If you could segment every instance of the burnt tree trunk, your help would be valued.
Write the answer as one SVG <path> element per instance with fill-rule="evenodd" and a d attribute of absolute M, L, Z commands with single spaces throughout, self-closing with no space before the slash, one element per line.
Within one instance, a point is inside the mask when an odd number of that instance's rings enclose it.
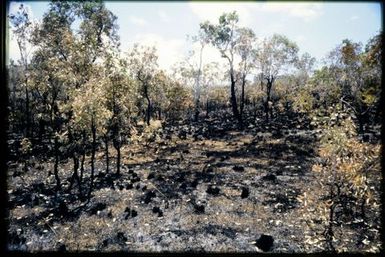
<path fill-rule="evenodd" d="M 117 134 L 116 132 L 116 135 L 113 140 L 113 144 L 116 151 L 117 151 L 116 164 L 116 174 L 119 175 L 120 175 L 120 171 L 121 153 L 121 140 L 119 130 Z"/>
<path fill-rule="evenodd" d="M 243 119 L 244 113 L 245 97 L 245 87 L 246 81 L 246 77 L 245 73 L 242 77 L 241 94 L 240 111 L 240 117 L 242 121 Z"/>
<path fill-rule="evenodd" d="M 90 186 L 88 194 L 88 202 L 90 199 L 94 184 L 94 175 L 95 169 L 94 164 L 95 160 L 96 144 L 96 128 L 94 118 L 92 115 L 91 123 L 92 141 L 91 161 L 91 171 L 90 182 Z"/>
<path fill-rule="evenodd" d="M 148 125 L 150 125 L 151 109 L 151 101 L 149 97 L 148 91 L 148 87 L 145 83 L 144 88 L 144 94 L 147 101 L 146 119 L 147 126 Z"/>
<path fill-rule="evenodd" d="M 271 111 L 269 105 L 271 98 L 271 90 L 273 85 L 274 79 L 275 78 L 269 78 L 267 79 L 266 92 L 266 96 L 265 108 L 266 122 L 269 122 L 269 112 L 271 115 Z"/>
<path fill-rule="evenodd" d="M 57 135 L 55 135 L 54 138 L 54 153 L 55 157 L 54 168 L 54 174 L 56 182 L 56 191 L 59 191 L 61 188 L 61 183 L 60 178 L 58 174 L 59 156 L 60 155 L 59 150 L 59 143 Z"/>
<path fill-rule="evenodd" d="M 82 156 L 80 168 L 80 180 L 82 183 L 84 172 L 84 167 L 86 151 L 85 146 L 86 148 L 86 134 L 84 130 L 83 129 L 82 135 L 83 147 L 82 152 Z"/>
<path fill-rule="evenodd" d="M 108 139 L 108 135 L 104 135 L 105 150 L 106 166 L 106 174 L 110 173 L 109 172 L 109 149 L 108 145 L 109 141 Z"/>
<path fill-rule="evenodd" d="M 234 117 L 238 122 L 238 124 L 241 128 L 242 126 L 242 120 L 239 113 L 237 103 L 235 91 L 235 86 L 236 82 L 234 76 L 232 68 L 230 72 L 231 82 L 231 97 L 230 97 L 232 108 L 233 113 Z"/>

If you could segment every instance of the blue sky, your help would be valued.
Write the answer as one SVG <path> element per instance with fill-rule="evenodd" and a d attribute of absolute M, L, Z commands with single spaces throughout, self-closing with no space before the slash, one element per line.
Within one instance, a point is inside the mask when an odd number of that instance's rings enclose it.
<path fill-rule="evenodd" d="M 364 43 L 381 30 L 381 4 L 374 2 L 325 2 L 229 2 L 157 2 L 107 1 L 106 5 L 118 18 L 119 31 L 123 52 L 136 42 L 156 46 L 158 50 L 160 67 L 168 69 L 176 62 L 184 58 L 189 50 L 194 48 L 190 42 L 186 40 L 186 35 L 195 35 L 199 28 L 199 23 L 205 20 L 216 22 L 221 13 L 236 10 L 240 17 L 240 25 L 251 27 L 260 39 L 276 33 L 283 34 L 298 44 L 301 53 L 308 52 L 319 61 L 331 50 L 345 38 Z M 23 2 L 30 7 L 34 19 L 39 20 L 47 9 L 49 2 Z M 207 48 L 205 54 L 205 62 L 220 60 L 220 56 L 215 49 Z M 10 47 L 10 58 L 17 59 L 19 55 L 15 42 L 11 38 Z M 10 11 L 14 10 L 20 2 L 11 2 Z"/>

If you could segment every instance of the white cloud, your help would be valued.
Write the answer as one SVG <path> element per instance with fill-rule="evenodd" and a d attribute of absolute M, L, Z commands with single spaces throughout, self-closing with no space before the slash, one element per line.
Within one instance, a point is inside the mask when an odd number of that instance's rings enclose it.
<path fill-rule="evenodd" d="M 307 38 L 303 35 L 299 35 L 295 37 L 294 40 L 295 42 L 300 43 L 301 43 L 307 40 Z"/>
<path fill-rule="evenodd" d="M 169 16 L 165 11 L 161 10 L 159 10 L 158 13 L 158 15 L 161 21 L 167 23 L 169 23 L 171 20 Z"/>
<path fill-rule="evenodd" d="M 310 21 L 317 18 L 322 15 L 322 5 L 319 3 L 294 3 L 272 2 L 268 2 L 270 3 L 265 3 L 261 4 L 261 8 L 263 11 L 270 12 L 285 14 L 295 17 L 303 19 L 305 21 Z"/>
<path fill-rule="evenodd" d="M 173 64 L 183 59 L 183 49 L 185 42 L 181 39 L 177 39 L 165 38 L 159 35 L 155 34 L 139 34 L 134 37 L 133 41 L 147 46 L 155 46 L 157 50 L 158 56 L 158 62 L 161 69 L 170 70 Z"/>
<path fill-rule="evenodd" d="M 129 16 L 128 18 L 130 22 L 134 24 L 134 25 L 143 26 L 148 24 L 148 22 L 144 19 L 139 17 L 133 16 Z"/>
<path fill-rule="evenodd" d="M 355 15 L 353 17 L 352 15 L 349 19 L 349 21 L 354 21 L 359 19 L 359 17 Z"/>

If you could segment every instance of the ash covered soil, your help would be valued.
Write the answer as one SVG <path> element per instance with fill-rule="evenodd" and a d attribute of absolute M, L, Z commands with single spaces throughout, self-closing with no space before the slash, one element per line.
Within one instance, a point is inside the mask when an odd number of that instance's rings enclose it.
<path fill-rule="evenodd" d="M 10 167 L 8 175 L 9 210 L 8 249 L 28 251 L 55 250 L 80 251 L 86 250 L 107 251 L 217 251 L 244 252 L 257 251 L 280 252 L 308 252 L 320 250 L 306 238 L 307 222 L 302 216 L 303 207 L 298 200 L 306 188 L 316 186 L 316 175 L 312 173 L 311 168 L 317 158 L 316 148 L 320 131 L 309 129 L 309 125 L 301 119 L 293 120 L 278 124 L 262 125 L 250 125 L 240 132 L 233 123 L 209 119 L 199 124 L 165 126 L 157 141 L 146 144 L 126 145 L 122 150 L 122 170 L 120 176 L 116 176 L 113 157 L 109 173 L 105 174 L 103 148 L 97 154 L 95 186 L 90 203 L 81 202 L 77 198 L 77 187 L 66 193 L 56 194 L 54 176 L 46 176 L 54 164 L 47 162 L 37 162 L 27 173 L 19 175 L 16 171 L 22 167 L 16 164 Z M 63 188 L 68 187 L 73 163 L 68 159 L 60 164 L 60 175 L 63 180 Z M 89 165 L 86 161 L 85 184 L 89 178 Z M 352 235 L 351 249 L 359 251 Z M 112 158 L 116 152 L 111 151 Z"/>

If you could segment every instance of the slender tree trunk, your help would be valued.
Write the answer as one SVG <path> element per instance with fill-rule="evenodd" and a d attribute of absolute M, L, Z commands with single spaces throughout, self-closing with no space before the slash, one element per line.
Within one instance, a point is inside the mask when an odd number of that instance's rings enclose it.
<path fill-rule="evenodd" d="M 61 188 L 61 183 L 60 178 L 58 174 L 59 156 L 59 144 L 57 136 L 55 134 L 54 143 L 55 160 L 54 167 L 54 174 L 56 182 L 56 191 L 59 191 Z"/>
<path fill-rule="evenodd" d="M 26 121 L 25 134 L 27 138 L 31 136 L 30 133 L 30 125 L 31 121 L 30 106 L 29 91 L 27 87 L 27 78 L 25 82 L 26 83 L 25 87 L 25 98 L 26 96 L 25 109 Z"/>
<path fill-rule="evenodd" d="M 108 141 L 109 143 L 108 136 L 106 135 L 104 135 L 105 146 L 105 150 L 106 166 L 106 174 L 110 173 L 109 172 L 109 154 Z"/>
<path fill-rule="evenodd" d="M 269 104 L 271 96 L 271 89 L 273 84 L 273 80 L 271 79 L 269 79 L 267 83 L 266 89 L 267 91 L 267 96 L 265 104 L 265 108 L 266 122 L 269 122 L 269 112 L 271 113 L 269 109 L 270 109 Z"/>
<path fill-rule="evenodd" d="M 78 184 L 79 190 L 79 194 L 81 197 L 81 184 L 78 172 L 79 168 L 79 160 L 76 155 L 76 151 L 77 145 L 73 145 L 76 144 L 74 141 L 73 135 L 70 129 L 68 129 L 69 143 L 69 144 L 74 146 L 69 150 L 71 151 L 70 154 L 72 156 L 73 162 L 73 173 L 70 179 L 70 184 L 68 188 L 68 192 L 70 192 L 72 188 L 75 181 L 75 179 Z"/>
<path fill-rule="evenodd" d="M 96 144 L 96 129 L 94 119 L 94 117 L 92 117 L 91 125 L 92 137 L 92 144 L 91 163 L 91 171 L 90 182 L 90 186 L 88 194 L 88 202 L 90 199 L 94 184 L 94 171 L 95 173 L 94 164 L 95 160 Z"/>
<path fill-rule="evenodd" d="M 240 110 L 240 116 L 243 121 L 244 112 L 243 114 L 244 111 L 245 99 L 245 91 L 246 77 L 244 74 L 242 77 L 241 97 Z"/>
<path fill-rule="evenodd" d="M 84 130 L 82 132 L 82 141 L 83 145 L 82 152 L 82 156 L 80 170 L 80 179 L 81 183 L 83 181 L 84 167 L 86 151 L 85 146 L 86 148 L 85 142 L 86 144 L 86 134 Z"/>
<path fill-rule="evenodd" d="M 209 101 L 207 97 L 206 102 L 206 118 L 208 118 L 209 114 L 209 110 L 210 112 L 209 107 Z"/>
<path fill-rule="evenodd" d="M 151 108 L 151 101 L 148 94 L 148 89 L 147 85 L 145 85 L 144 90 L 145 97 L 147 101 L 146 119 L 147 126 L 148 125 L 150 125 Z"/>
<path fill-rule="evenodd" d="M 114 144 L 116 151 L 117 155 L 116 153 L 116 174 L 119 175 L 120 175 L 120 161 L 121 155 L 120 151 L 121 143 L 120 138 L 117 138 L 115 144 Z"/>
<path fill-rule="evenodd" d="M 241 128 L 242 126 L 242 120 L 241 118 L 238 110 L 236 97 L 235 90 L 235 84 L 236 82 L 234 76 L 232 68 L 230 73 L 231 81 L 231 101 L 232 109 L 234 117 L 238 122 L 238 124 Z"/>

